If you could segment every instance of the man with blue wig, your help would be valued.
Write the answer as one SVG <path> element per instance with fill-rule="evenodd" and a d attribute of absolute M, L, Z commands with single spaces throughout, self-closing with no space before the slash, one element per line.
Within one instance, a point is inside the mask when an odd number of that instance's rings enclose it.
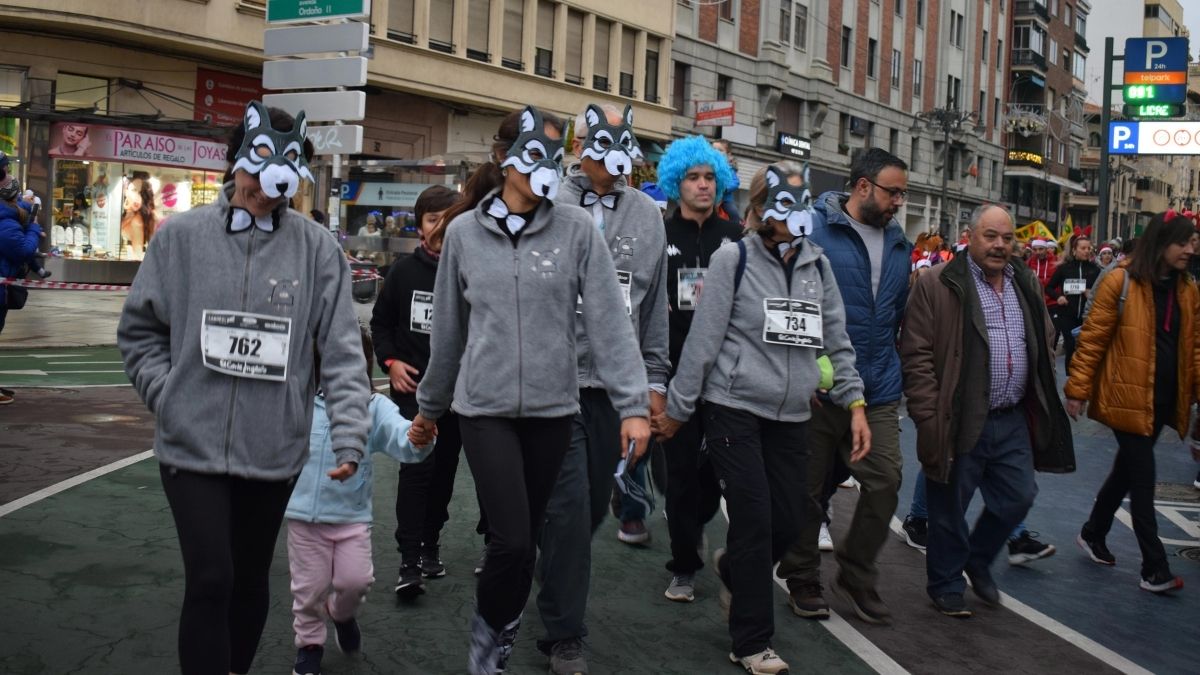
<path fill-rule="evenodd" d="M 676 368 L 703 288 L 703 278 L 712 255 L 720 246 L 741 238 L 740 224 L 722 218 L 715 207 L 734 181 L 734 174 L 725 156 L 700 135 L 677 140 L 668 147 L 658 166 L 658 187 L 679 206 L 666 220 L 667 250 L 668 255 L 669 351 L 672 376 Z M 702 419 L 697 415 L 682 426 L 672 439 L 663 442 L 667 468 L 666 508 L 671 546 L 671 559 L 666 566 L 674 575 L 664 596 L 678 602 L 691 602 L 694 598 L 694 574 L 703 567 L 703 529 L 719 507 L 720 489 L 711 465 L 701 454 L 703 436 Z"/>

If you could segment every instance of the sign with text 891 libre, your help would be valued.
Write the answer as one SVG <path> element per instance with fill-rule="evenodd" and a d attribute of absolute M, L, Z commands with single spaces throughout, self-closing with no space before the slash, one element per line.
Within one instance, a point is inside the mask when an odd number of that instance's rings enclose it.
<path fill-rule="evenodd" d="M 370 0 L 267 0 L 266 19 L 268 23 L 283 23 L 313 21 L 340 18 L 356 18 L 365 17 L 370 14 Z"/>

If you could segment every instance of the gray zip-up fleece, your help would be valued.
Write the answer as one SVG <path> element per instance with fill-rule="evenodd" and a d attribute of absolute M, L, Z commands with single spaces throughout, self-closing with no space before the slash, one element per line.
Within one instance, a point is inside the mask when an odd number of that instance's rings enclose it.
<path fill-rule="evenodd" d="M 619 275 L 628 277 L 631 316 L 635 333 L 639 341 L 648 381 L 652 385 L 666 385 L 670 375 L 668 318 L 666 237 L 661 213 L 652 198 L 639 190 L 629 188 L 622 177 L 613 188 L 612 194 L 619 195 L 616 209 L 604 209 L 604 228 L 602 234 Z M 592 357 L 590 344 L 583 321 L 576 321 L 576 345 L 578 360 L 578 379 L 580 388 L 602 386 L 599 368 Z M 556 200 L 558 204 L 579 205 L 583 191 L 592 189 L 590 180 L 579 171 L 577 164 L 560 187 Z"/>
<path fill-rule="evenodd" d="M 579 412 L 576 366 L 575 325 L 577 297 L 583 296 L 583 323 L 600 371 L 600 377 L 622 419 L 648 415 L 648 385 L 630 320 L 613 320 L 627 315 L 613 262 L 589 213 L 578 207 L 543 200 L 514 244 L 483 208 L 495 191 L 472 211 L 459 215 L 447 227 L 435 285 L 430 362 L 416 394 L 421 414 L 432 421 L 442 416 L 453 401 L 453 411 L 465 416 L 528 417 L 562 417 Z"/>
<path fill-rule="evenodd" d="M 127 372 L 137 392 L 156 417 L 155 452 L 162 464 L 185 470 L 263 480 L 285 480 L 299 475 L 307 459 L 314 395 L 314 344 L 321 357 L 320 377 L 333 427 L 332 444 L 338 463 L 359 461 L 368 431 L 366 364 L 351 296 L 351 280 L 345 256 L 329 232 L 294 211 L 286 210 L 274 232 L 266 233 L 255 227 L 234 234 L 226 231 L 232 184 L 225 184 L 216 202 L 171 217 L 154 235 L 125 302 L 117 336 Z M 229 376 L 205 366 L 201 347 L 202 315 L 206 308 L 291 318 L 286 382 Z"/>
<path fill-rule="evenodd" d="M 800 248 L 792 271 L 790 289 L 783 265 L 769 252 L 756 234 L 745 236 L 746 263 L 741 283 L 735 294 L 735 278 L 739 255 L 737 242 L 724 245 L 711 257 L 702 295 L 680 358 L 680 364 L 669 386 L 667 414 L 674 420 L 685 421 L 693 415 L 698 399 L 744 411 L 763 418 L 786 422 L 802 422 L 811 418 L 810 401 L 820 379 L 816 358 L 827 353 L 834 367 L 833 402 L 844 407 L 863 397 L 864 385 L 856 371 L 854 351 L 846 331 L 844 308 L 834 275 L 818 246 L 806 239 Z M 820 349 L 764 342 L 765 298 L 788 298 L 820 304 L 824 347 Z M 818 259 L 825 272 L 818 270 Z"/>

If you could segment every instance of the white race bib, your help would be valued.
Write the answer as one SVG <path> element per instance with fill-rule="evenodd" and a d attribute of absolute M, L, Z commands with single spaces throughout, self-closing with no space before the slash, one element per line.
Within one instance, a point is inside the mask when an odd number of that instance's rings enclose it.
<path fill-rule="evenodd" d="M 765 318 L 763 332 L 763 340 L 768 343 L 802 347 L 823 348 L 822 318 L 820 305 L 814 302 L 784 298 L 767 298 L 763 300 Z"/>
<path fill-rule="evenodd" d="M 679 268 L 677 272 L 677 305 L 679 310 L 694 310 L 699 301 L 703 286 L 703 281 L 707 268 Z"/>
<path fill-rule="evenodd" d="M 232 376 L 281 382 L 286 380 L 292 322 L 291 318 L 222 310 L 204 310 L 202 315 L 201 346 L 205 366 L 218 372 Z"/>
<path fill-rule="evenodd" d="M 1086 280 L 1082 279 L 1068 279 L 1063 282 L 1064 295 L 1078 295 L 1083 294 L 1086 290 Z"/>
<path fill-rule="evenodd" d="M 433 293 L 413 290 L 410 308 L 410 330 L 416 333 L 431 334 L 433 307 Z"/>

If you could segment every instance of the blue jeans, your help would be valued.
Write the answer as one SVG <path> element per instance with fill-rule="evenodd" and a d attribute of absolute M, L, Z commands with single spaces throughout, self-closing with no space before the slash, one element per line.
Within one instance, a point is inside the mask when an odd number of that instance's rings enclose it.
<path fill-rule="evenodd" d="M 925 479 L 929 515 L 929 534 L 927 546 L 927 591 L 932 598 L 966 591 L 962 572 L 990 579 L 989 565 L 1004 546 L 1009 535 L 1022 520 L 1033 503 L 1037 490 L 1029 432 L 1024 413 L 1016 408 L 989 413 L 976 445 L 967 453 L 956 455 L 949 482 L 944 484 Z M 985 505 L 972 530 L 968 528 L 964 515 L 977 488 L 982 493 Z"/>
<path fill-rule="evenodd" d="M 910 518 L 928 520 L 928 513 L 926 501 L 926 497 L 925 476 L 922 468 L 918 474 L 908 516 Z M 1026 524 L 1022 521 L 1013 530 L 1009 536 L 1009 541 L 1013 541 L 1020 538 L 1027 530 Z"/>

